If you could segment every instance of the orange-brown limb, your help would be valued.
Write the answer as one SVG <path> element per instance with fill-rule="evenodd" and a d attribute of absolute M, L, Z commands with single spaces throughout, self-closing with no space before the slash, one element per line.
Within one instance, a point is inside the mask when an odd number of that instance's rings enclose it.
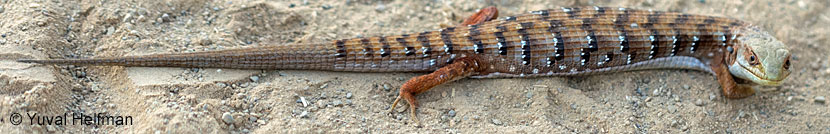
<path fill-rule="evenodd" d="M 410 111 L 411 119 L 420 127 L 420 123 L 417 118 L 415 110 L 418 105 L 414 95 L 428 90 L 438 85 L 467 77 L 482 71 L 483 63 L 474 56 L 472 57 L 463 57 L 455 60 L 455 62 L 439 69 L 430 74 L 424 75 L 411 79 L 402 85 L 397 98 L 393 103 L 389 111 L 390 114 L 396 107 L 398 103 L 402 98 L 410 104 Z M 499 15 L 496 7 L 491 6 L 483 9 L 472 15 L 459 25 L 469 25 L 480 24 L 494 19 Z"/>
<path fill-rule="evenodd" d="M 414 95 L 424 92 L 438 85 L 467 77 L 483 71 L 485 69 L 481 67 L 487 65 L 477 57 L 473 56 L 471 57 L 464 57 L 457 59 L 452 63 L 435 71 L 435 72 L 429 74 L 416 77 L 409 80 L 401 86 L 398 97 L 393 103 L 389 110 L 390 114 L 396 107 L 396 106 L 401 99 L 405 100 L 409 103 L 411 119 L 419 126 L 421 125 L 416 116 L 416 108 L 419 106 Z"/>
<path fill-rule="evenodd" d="M 460 25 L 471 25 L 480 24 L 490 20 L 494 19 L 498 17 L 498 11 L 496 7 L 492 6 L 481 9 L 480 11 L 472 15 L 463 21 Z"/>
<path fill-rule="evenodd" d="M 726 98 L 735 99 L 745 98 L 754 94 L 754 90 L 750 86 L 740 85 L 737 83 L 729 71 L 727 65 L 733 62 L 735 57 L 730 53 L 725 52 L 724 54 L 715 57 L 711 63 L 710 67 L 715 73 L 717 79 L 723 90 L 723 94 Z"/>

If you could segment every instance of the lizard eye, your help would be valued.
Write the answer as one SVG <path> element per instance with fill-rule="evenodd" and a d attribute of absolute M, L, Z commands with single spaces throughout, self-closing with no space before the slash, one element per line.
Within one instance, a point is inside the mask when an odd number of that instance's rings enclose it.
<path fill-rule="evenodd" d="M 789 58 L 787 59 L 786 60 L 783 66 L 783 67 L 785 70 L 789 70 L 790 66 L 791 62 L 790 64 L 790 59 Z"/>
<path fill-rule="evenodd" d="M 753 54 L 751 57 L 750 55 L 750 62 L 755 62 L 756 58 Z"/>

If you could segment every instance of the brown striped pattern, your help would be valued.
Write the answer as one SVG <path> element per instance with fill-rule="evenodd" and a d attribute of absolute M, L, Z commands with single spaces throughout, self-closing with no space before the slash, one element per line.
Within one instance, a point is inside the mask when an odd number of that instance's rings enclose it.
<path fill-rule="evenodd" d="M 668 12 L 602 7 L 580 7 L 533 11 L 527 14 L 490 21 L 477 25 L 453 27 L 432 31 L 402 35 L 346 39 L 336 40 L 329 43 L 295 44 L 205 52 L 87 59 L 36 60 L 32 62 L 81 65 L 88 64 L 135 66 L 210 67 L 254 69 L 301 69 L 366 72 L 426 72 L 435 70 L 450 63 L 455 59 L 469 55 L 477 55 L 490 61 L 492 66 L 486 71 L 523 76 L 527 74 L 572 74 L 587 73 L 604 68 L 623 66 L 665 57 L 684 56 L 705 59 L 707 54 L 734 44 L 733 36 L 741 36 L 738 30 L 749 26 L 741 21 L 726 18 Z"/>

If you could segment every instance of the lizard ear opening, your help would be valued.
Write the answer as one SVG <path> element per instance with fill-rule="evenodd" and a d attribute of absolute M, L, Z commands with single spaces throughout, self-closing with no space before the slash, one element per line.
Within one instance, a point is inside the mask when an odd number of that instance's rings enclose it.
<path fill-rule="evenodd" d="M 783 67 L 785 70 L 789 70 L 791 65 L 791 59 L 790 57 L 792 56 L 788 56 L 785 60 L 785 62 L 783 66 Z"/>

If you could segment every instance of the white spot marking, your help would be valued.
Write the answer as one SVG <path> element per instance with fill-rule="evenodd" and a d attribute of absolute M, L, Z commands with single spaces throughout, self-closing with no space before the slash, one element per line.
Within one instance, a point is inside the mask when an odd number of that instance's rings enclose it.
<path fill-rule="evenodd" d="M 473 45 L 474 49 L 474 50 L 478 50 L 479 49 L 478 45 Z M 473 51 L 477 54 L 481 52 L 478 51 Z"/>
<path fill-rule="evenodd" d="M 561 9 L 565 12 L 567 12 L 565 13 L 572 11 L 568 8 L 562 7 Z"/>
<path fill-rule="evenodd" d="M 539 69 L 534 68 L 533 71 L 534 74 L 538 74 L 539 73 Z"/>
<path fill-rule="evenodd" d="M 552 63 L 552 62 L 550 58 L 548 58 L 550 57 L 546 58 L 547 65 L 545 66 L 550 67 Z"/>
<path fill-rule="evenodd" d="M 726 40 L 727 42 L 726 37 L 725 35 L 721 35 L 720 40 L 721 38 L 721 41 L 725 42 Z"/>
<path fill-rule="evenodd" d="M 630 27 L 634 28 L 638 28 L 638 24 L 636 23 L 632 23 L 631 22 Z"/>
<path fill-rule="evenodd" d="M 509 71 L 511 72 L 515 72 L 516 68 L 515 66 L 510 66 Z"/>
<path fill-rule="evenodd" d="M 586 36 L 586 40 L 587 39 L 589 43 L 592 42 L 593 40 L 590 36 Z M 589 46 L 589 48 L 593 48 L 593 46 L 590 46 L 590 43 Z"/>
<path fill-rule="evenodd" d="M 628 55 L 626 64 L 630 64 L 632 60 L 631 57 L 630 53 L 629 55 L 628 53 L 627 57 Z"/>
<path fill-rule="evenodd" d="M 560 65 L 559 68 L 561 70 L 563 70 L 567 68 L 568 67 L 564 65 Z"/>

